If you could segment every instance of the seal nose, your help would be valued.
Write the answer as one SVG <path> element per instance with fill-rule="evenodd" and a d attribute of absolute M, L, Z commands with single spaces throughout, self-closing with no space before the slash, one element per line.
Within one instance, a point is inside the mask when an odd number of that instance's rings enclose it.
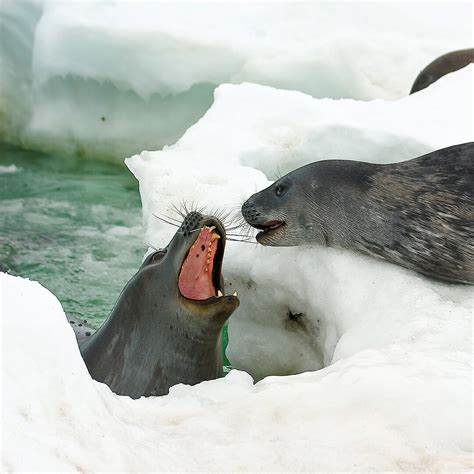
<path fill-rule="evenodd" d="M 179 230 L 186 236 L 190 234 L 191 231 L 198 229 L 201 222 L 204 216 L 199 212 L 195 211 L 191 211 L 185 217 L 181 226 Z"/>
<path fill-rule="evenodd" d="M 242 206 L 241 211 L 244 218 L 248 223 L 252 225 L 253 224 L 258 223 L 260 216 L 261 218 L 261 213 L 257 210 L 255 206 L 250 200 L 251 199 L 250 197 Z"/>

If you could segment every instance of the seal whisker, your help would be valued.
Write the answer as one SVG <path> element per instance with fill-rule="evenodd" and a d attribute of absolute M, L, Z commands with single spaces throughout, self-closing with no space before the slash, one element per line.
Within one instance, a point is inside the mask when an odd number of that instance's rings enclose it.
<path fill-rule="evenodd" d="M 251 244 L 256 245 L 257 245 L 257 242 L 253 242 L 249 240 L 244 240 L 229 238 L 227 238 L 227 240 L 232 241 L 238 242 Z"/>
<path fill-rule="evenodd" d="M 195 229 L 190 230 L 187 232 L 191 233 L 196 232 L 201 230 L 203 228 L 197 228 Z"/>
<path fill-rule="evenodd" d="M 157 248 L 149 242 L 147 241 L 145 241 L 146 246 L 147 245 L 156 251 L 160 250 Z"/>
<path fill-rule="evenodd" d="M 174 221 L 180 225 L 181 225 L 182 221 L 182 220 L 177 219 L 171 216 L 165 215 L 164 216 L 164 217 L 170 220 Z"/>
<path fill-rule="evenodd" d="M 181 226 L 177 224 L 169 221 L 155 214 L 153 214 L 154 217 L 166 223 L 179 228 Z"/>
<path fill-rule="evenodd" d="M 171 210 L 177 213 L 183 219 L 184 219 L 186 214 L 184 213 L 183 209 L 178 207 L 177 205 L 173 203 L 171 206 Z M 183 207 L 183 203 L 181 203 L 181 207 Z"/>

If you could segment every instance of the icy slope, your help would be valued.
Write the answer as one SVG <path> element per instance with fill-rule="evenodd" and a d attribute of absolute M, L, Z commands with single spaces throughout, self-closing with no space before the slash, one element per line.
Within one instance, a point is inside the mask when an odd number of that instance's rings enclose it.
<path fill-rule="evenodd" d="M 409 159 L 439 148 L 472 140 L 472 66 L 439 81 L 430 88 L 415 95 L 396 101 L 317 100 L 303 94 L 248 84 L 239 86 L 223 85 L 217 89 L 213 106 L 197 124 L 188 130 L 177 144 L 158 152 L 144 152 L 125 161 L 139 180 L 147 242 L 157 247 L 164 245 L 176 229 L 153 216 L 174 217 L 169 207 L 184 200 L 219 209 L 238 210 L 241 203 L 254 192 L 268 185 L 279 169 L 283 173 L 308 162 L 329 158 L 356 159 L 372 162 L 388 162 Z M 248 371 L 257 379 L 270 374 L 288 374 L 321 367 L 362 350 L 411 340 L 418 329 L 438 318 L 446 318 L 450 300 L 465 302 L 470 295 L 469 288 L 442 285 L 390 264 L 347 252 L 320 248 L 266 248 L 243 243 L 228 242 L 223 271 L 230 291 L 238 290 L 242 304 L 230 319 L 228 357 L 234 366 Z"/>
<path fill-rule="evenodd" d="M 73 333 L 56 298 L 36 282 L 0 274 L 2 305 L 3 446 L 2 463 L 3 471 L 195 471 L 467 471 L 472 468 L 471 399 L 471 314 L 459 304 L 442 302 L 427 289 L 422 291 L 418 314 L 409 325 L 401 324 L 396 331 L 403 335 L 397 343 L 375 345 L 343 359 L 323 370 L 290 377 L 273 377 L 254 385 L 248 374 L 234 371 L 222 380 L 203 383 L 195 387 L 176 386 L 169 396 L 137 400 L 116 396 L 104 385 L 92 381 L 78 351 Z M 386 327 L 387 318 L 382 310 L 376 323 L 379 329 Z M 364 340 L 373 327 L 359 334 L 359 339 Z M 416 291 L 406 285 L 408 294 Z"/>
<path fill-rule="evenodd" d="M 385 4 L 351 2 L 224 2 L 52 2 L 3 0 L 0 7 L 2 34 L 0 57 L 2 72 L 0 99 L 0 137 L 32 148 L 71 152 L 115 159 L 146 149 L 158 149 L 177 140 L 187 128 L 201 117 L 211 104 L 213 89 L 221 83 L 254 82 L 307 93 L 316 97 L 371 99 L 376 98 L 394 99 L 406 95 L 420 69 L 440 54 L 470 45 L 472 31 L 470 5 L 457 3 Z"/>

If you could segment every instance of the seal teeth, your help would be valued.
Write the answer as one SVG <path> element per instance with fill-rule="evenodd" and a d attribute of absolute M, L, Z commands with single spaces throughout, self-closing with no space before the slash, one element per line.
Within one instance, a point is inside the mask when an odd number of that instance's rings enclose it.
<path fill-rule="evenodd" d="M 213 241 L 221 238 L 220 235 L 214 232 L 213 231 L 211 238 L 211 242 L 213 242 Z"/>
<path fill-rule="evenodd" d="M 217 296 L 220 297 L 224 296 L 222 292 L 220 291 L 222 290 L 218 290 L 217 292 Z"/>

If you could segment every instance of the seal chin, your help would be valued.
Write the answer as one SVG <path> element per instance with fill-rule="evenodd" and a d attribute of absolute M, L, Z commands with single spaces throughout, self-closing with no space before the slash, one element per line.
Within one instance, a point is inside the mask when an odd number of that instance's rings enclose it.
<path fill-rule="evenodd" d="M 285 222 L 277 220 L 272 220 L 262 224 L 257 225 L 253 224 L 254 227 L 261 230 L 256 236 L 256 239 L 259 243 L 271 245 L 271 243 L 278 239 L 278 238 L 286 229 L 287 225 Z"/>

